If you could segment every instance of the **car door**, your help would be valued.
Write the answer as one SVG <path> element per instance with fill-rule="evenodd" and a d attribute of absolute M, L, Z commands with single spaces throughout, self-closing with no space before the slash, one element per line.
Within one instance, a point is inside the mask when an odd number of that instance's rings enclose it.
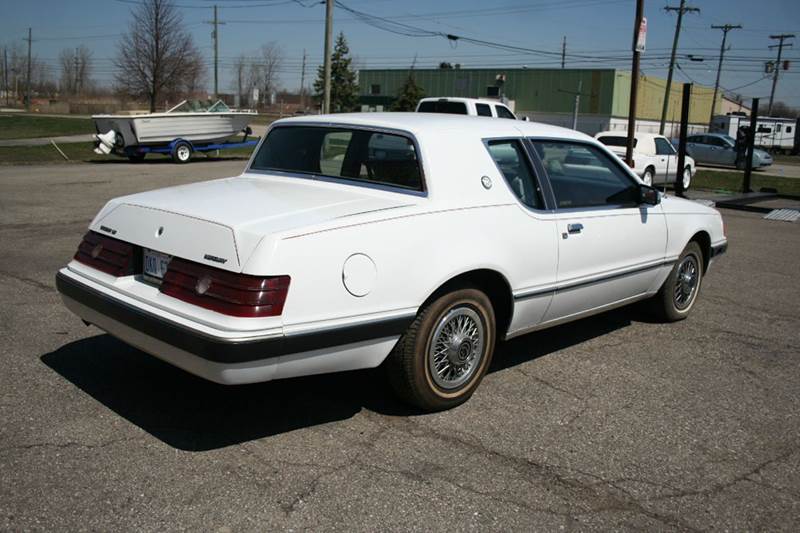
<path fill-rule="evenodd" d="M 497 228 L 503 228 L 503 234 L 497 237 L 512 244 L 513 264 L 508 266 L 514 297 L 514 304 L 509 333 L 515 335 L 528 330 L 541 323 L 553 297 L 552 287 L 555 283 L 558 253 L 557 234 L 553 218 L 551 200 L 541 189 L 539 172 L 534 172 L 530 151 L 522 138 L 500 138 L 485 141 L 488 151 L 507 187 L 519 202 L 519 210 L 510 210 L 507 219 L 497 221 Z M 492 188 L 491 179 L 487 185 Z"/>
<path fill-rule="evenodd" d="M 553 299 L 545 317 L 546 322 L 562 320 L 618 303 L 632 300 L 650 291 L 655 282 L 658 267 L 663 265 L 667 235 L 666 222 L 660 205 L 641 205 L 637 203 L 638 185 L 621 164 L 595 145 L 581 142 L 542 140 L 531 140 L 533 149 L 545 170 L 546 178 L 555 200 L 554 216 L 560 236 L 556 288 Z"/>
<path fill-rule="evenodd" d="M 672 182 L 675 181 L 677 161 L 676 151 L 670 142 L 665 137 L 654 137 L 656 157 L 660 162 L 660 174 L 656 176 L 656 181 L 660 183 Z"/>
<path fill-rule="evenodd" d="M 696 163 L 700 163 L 701 164 L 706 162 L 705 144 L 703 142 L 703 135 L 695 135 L 687 137 L 687 154 L 694 158 Z"/>

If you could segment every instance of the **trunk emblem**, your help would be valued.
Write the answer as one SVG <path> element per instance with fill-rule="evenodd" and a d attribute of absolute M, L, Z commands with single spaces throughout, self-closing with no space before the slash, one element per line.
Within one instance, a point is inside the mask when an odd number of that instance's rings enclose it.
<path fill-rule="evenodd" d="M 210 287 L 212 283 L 210 277 L 204 276 L 199 279 L 195 287 L 195 290 L 199 296 L 205 294 Z"/>
<path fill-rule="evenodd" d="M 103 245 L 102 244 L 98 244 L 92 249 L 91 254 L 91 258 L 95 259 L 99 256 L 103 249 Z"/>

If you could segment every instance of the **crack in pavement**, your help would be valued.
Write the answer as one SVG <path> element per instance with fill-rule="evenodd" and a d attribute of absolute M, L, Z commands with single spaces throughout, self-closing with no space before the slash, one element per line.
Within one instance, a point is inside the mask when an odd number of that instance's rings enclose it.
<path fill-rule="evenodd" d="M 0 276 L 17 281 L 30 286 L 49 292 L 55 292 L 55 287 L 46 284 L 34 279 L 21 276 L 5 271 L 0 271 Z"/>

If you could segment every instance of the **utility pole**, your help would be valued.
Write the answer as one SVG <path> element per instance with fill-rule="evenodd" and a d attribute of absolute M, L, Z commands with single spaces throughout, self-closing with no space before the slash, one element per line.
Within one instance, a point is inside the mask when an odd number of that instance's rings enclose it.
<path fill-rule="evenodd" d="M 633 54 L 629 103 L 629 108 L 628 127 L 626 145 L 626 155 L 625 160 L 629 167 L 633 168 L 634 163 L 633 156 L 633 148 L 635 128 L 640 59 L 640 54 L 644 47 L 644 43 L 640 41 L 640 35 L 642 27 L 643 15 L 643 4 L 644 0 L 637 0 L 636 5 L 635 20 L 632 45 Z"/>
<path fill-rule="evenodd" d="M 720 54 L 716 79 L 712 101 L 709 122 L 709 126 L 713 121 L 715 112 L 716 102 L 720 81 L 721 72 L 725 50 L 726 40 L 728 32 L 734 29 L 741 29 L 742 25 L 723 24 L 725 25 L 711 25 L 711 29 L 721 29 L 723 32 L 723 38 L 720 50 Z"/>
<path fill-rule="evenodd" d="M 219 25 L 223 25 L 226 24 L 218 19 L 218 5 L 213 6 L 214 17 L 212 21 L 204 21 L 204 23 L 213 25 L 212 36 L 214 43 L 214 93 L 216 99 L 219 95 L 218 86 L 218 72 L 219 44 Z"/>
<path fill-rule="evenodd" d="M 305 78 L 306 56 L 306 49 L 303 50 L 303 55 L 301 71 L 300 99 L 300 103 L 301 109 L 305 110 L 305 95 L 304 82 Z"/>
<path fill-rule="evenodd" d="M 778 50 L 777 60 L 774 68 L 773 81 L 770 97 L 768 108 L 767 116 L 771 116 L 772 107 L 773 107 L 774 96 L 781 66 L 781 60 L 782 50 L 784 46 L 791 47 L 791 43 L 784 45 L 784 41 L 787 39 L 794 38 L 795 34 L 782 34 L 778 35 L 771 35 L 769 39 L 779 40 L 779 44 L 770 46 L 769 49 L 777 48 Z"/>
<path fill-rule="evenodd" d="M 333 4 L 334 0 L 326 0 L 326 15 L 325 32 L 324 55 L 324 82 L 323 99 L 322 114 L 330 113 L 331 95 L 331 60 L 332 38 L 333 10 Z"/>
<path fill-rule="evenodd" d="M 74 81 L 73 94 L 78 96 L 79 90 L 79 51 L 78 47 L 75 48 L 74 65 L 74 75 L 75 73 Z"/>
<path fill-rule="evenodd" d="M 29 28 L 28 33 L 27 41 L 28 45 L 27 66 L 26 93 L 25 99 L 25 103 L 26 111 L 30 111 L 31 105 L 31 72 L 32 50 L 31 46 L 32 42 L 32 30 L 33 29 Z"/>
<path fill-rule="evenodd" d="M 578 115 L 580 103 L 580 99 L 582 87 L 582 79 L 580 79 L 578 84 L 578 88 L 575 97 L 573 115 L 572 129 L 577 131 L 577 125 Z"/>
<path fill-rule="evenodd" d="M 566 36 L 563 36 L 562 41 L 561 65 L 561 68 L 563 69 L 565 68 L 565 64 L 566 44 Z"/>
<path fill-rule="evenodd" d="M 9 91 L 10 93 L 8 74 L 8 66 L 7 47 L 4 47 L 3 52 L 4 60 L 3 64 L 4 82 L 4 86 L 6 97 L 6 106 L 10 106 L 10 96 Z"/>
<path fill-rule="evenodd" d="M 687 12 L 700 12 L 699 8 L 685 6 L 687 0 L 681 0 L 679 7 L 672 7 L 668 6 L 663 9 L 666 11 L 677 11 L 678 15 L 674 37 L 666 85 L 661 117 L 659 129 L 659 133 L 663 136 L 665 128 L 665 122 L 669 104 L 669 99 L 671 91 L 671 86 L 675 61 L 682 21 L 683 14 Z"/>

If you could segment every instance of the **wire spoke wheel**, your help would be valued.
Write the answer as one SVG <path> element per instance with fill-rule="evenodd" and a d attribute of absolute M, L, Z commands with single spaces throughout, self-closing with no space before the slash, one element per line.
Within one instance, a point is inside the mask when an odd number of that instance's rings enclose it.
<path fill-rule="evenodd" d="M 428 364 L 431 376 L 435 384 L 440 388 L 449 390 L 458 388 L 470 380 L 475 371 L 479 366 L 485 350 L 486 337 L 483 322 L 477 312 L 466 306 L 459 306 L 446 313 L 440 320 L 433 331 L 427 356 Z"/>
<path fill-rule="evenodd" d="M 699 270 L 697 260 L 694 255 L 686 255 L 678 266 L 677 277 L 674 287 L 673 295 L 675 307 L 680 310 L 685 309 L 690 306 L 696 294 L 699 278 Z"/>

